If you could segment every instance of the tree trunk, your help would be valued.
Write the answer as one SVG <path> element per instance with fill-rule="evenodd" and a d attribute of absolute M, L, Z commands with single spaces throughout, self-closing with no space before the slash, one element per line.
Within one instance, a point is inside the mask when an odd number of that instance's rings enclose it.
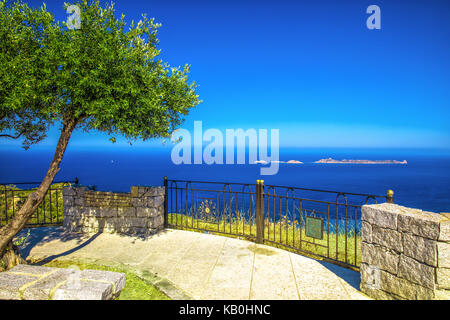
<path fill-rule="evenodd" d="M 22 258 L 18 249 L 11 241 L 7 246 L 5 252 L 3 256 L 0 260 L 0 271 L 2 271 L 7 270 L 19 264 L 22 264 L 26 261 Z"/>
<path fill-rule="evenodd" d="M 29 194 L 25 202 L 17 213 L 13 217 L 10 222 L 0 229 L 0 259 L 8 252 L 14 251 L 11 243 L 13 239 L 24 227 L 43 200 L 56 175 L 59 170 L 59 166 L 62 159 L 72 133 L 77 123 L 75 120 L 70 120 L 65 122 L 58 141 L 54 156 L 46 175 L 37 190 Z M 6 250 L 10 244 L 12 250 Z"/>

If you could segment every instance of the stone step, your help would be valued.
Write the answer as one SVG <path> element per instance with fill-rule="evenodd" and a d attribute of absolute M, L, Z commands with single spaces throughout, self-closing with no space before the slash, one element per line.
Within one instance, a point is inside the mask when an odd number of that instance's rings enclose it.
<path fill-rule="evenodd" d="M 126 277 L 123 273 L 95 270 L 83 270 L 58 268 L 28 265 L 19 265 L 7 271 L 0 273 L 0 299 L 13 300 L 111 300 L 119 296 L 125 285 Z"/>

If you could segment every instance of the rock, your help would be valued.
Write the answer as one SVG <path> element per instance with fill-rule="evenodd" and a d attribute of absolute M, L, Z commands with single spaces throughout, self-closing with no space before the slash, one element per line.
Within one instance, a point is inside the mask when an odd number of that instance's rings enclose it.
<path fill-rule="evenodd" d="M 450 219 L 448 220 L 442 221 L 440 225 L 440 230 L 438 240 L 444 242 L 450 242 Z"/>
<path fill-rule="evenodd" d="M 436 281 L 439 288 L 440 289 L 450 289 L 450 269 L 446 268 L 437 268 L 436 271 Z"/>
<path fill-rule="evenodd" d="M 397 229 L 397 217 L 398 213 L 397 210 L 392 210 L 392 206 L 396 206 L 392 204 L 383 203 L 385 204 L 367 205 L 362 205 L 362 213 L 361 220 L 369 223 L 383 228 L 387 228 L 395 230 Z"/>
<path fill-rule="evenodd" d="M 369 243 L 372 243 L 372 226 L 368 223 L 364 221 L 362 221 L 361 224 L 361 237 L 362 241 Z"/>
<path fill-rule="evenodd" d="M 398 268 L 398 276 L 405 279 L 420 285 L 428 288 L 434 290 L 435 276 L 435 268 L 428 266 L 413 259 L 402 254 L 400 257 L 400 260 Z"/>
<path fill-rule="evenodd" d="M 370 244 L 363 242 L 361 244 L 361 262 L 370 265 L 377 267 L 382 270 L 388 271 L 394 274 L 397 274 L 398 264 L 400 256 L 396 253 L 389 250 L 378 245 Z"/>
<path fill-rule="evenodd" d="M 406 232 L 426 238 L 434 240 L 437 240 L 439 235 L 439 226 L 441 218 L 439 214 L 422 211 L 418 213 L 412 213 L 408 212 L 398 216 L 398 230 L 402 232 Z"/>
<path fill-rule="evenodd" d="M 399 278 L 387 272 L 381 272 L 381 289 L 390 293 L 392 293 L 406 299 L 413 300 L 429 300 L 434 298 L 434 294 L 433 290 L 424 287 L 413 283 L 407 280 Z"/>
<path fill-rule="evenodd" d="M 437 266 L 437 246 L 435 241 L 408 233 L 402 233 L 403 250 L 404 254 L 419 261 L 427 264 L 431 266 Z"/>
<path fill-rule="evenodd" d="M 388 248 L 392 249 L 400 253 L 403 251 L 402 238 L 401 233 L 397 231 L 390 229 L 382 228 L 376 225 L 372 226 L 372 242 Z"/>
<path fill-rule="evenodd" d="M 119 296 L 120 292 L 124 288 L 126 279 L 123 273 L 95 270 L 85 270 L 81 271 L 77 270 L 58 268 L 51 268 L 36 266 L 19 265 L 6 272 L 0 273 L 0 299 L 49 300 L 47 299 L 66 300 L 109 300 Z"/>
<path fill-rule="evenodd" d="M 136 208 L 132 207 L 119 207 L 118 210 L 118 216 L 121 217 L 133 217 L 137 216 L 136 213 Z"/>
<path fill-rule="evenodd" d="M 450 243 L 442 242 L 437 242 L 438 262 L 438 267 L 441 268 L 450 268 Z"/>

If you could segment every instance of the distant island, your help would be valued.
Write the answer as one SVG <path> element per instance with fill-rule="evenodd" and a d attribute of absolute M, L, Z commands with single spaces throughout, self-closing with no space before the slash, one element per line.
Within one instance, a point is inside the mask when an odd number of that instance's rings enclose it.
<path fill-rule="evenodd" d="M 317 161 L 313 162 L 315 163 L 328 164 L 407 164 L 406 160 L 401 161 L 395 160 L 351 160 L 345 159 L 341 160 L 337 160 L 330 158 L 326 158 L 328 159 L 321 159 Z"/>
<path fill-rule="evenodd" d="M 303 164 L 303 162 L 296 160 L 282 161 L 274 160 L 269 162 L 274 163 L 279 163 L 296 164 Z M 253 163 L 258 164 L 267 164 L 270 163 L 264 160 L 258 160 Z"/>

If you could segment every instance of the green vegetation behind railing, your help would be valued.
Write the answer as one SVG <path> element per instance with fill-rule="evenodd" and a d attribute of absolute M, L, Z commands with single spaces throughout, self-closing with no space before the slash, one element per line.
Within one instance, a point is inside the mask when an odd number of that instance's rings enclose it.
<path fill-rule="evenodd" d="M 64 186 L 68 186 L 71 184 L 63 182 L 53 184 L 48 191 L 42 203 L 38 208 L 28 223 L 28 226 L 49 225 L 61 224 L 63 220 L 63 203 L 62 190 Z M 14 214 L 18 212 L 21 206 L 25 203 L 26 199 L 30 193 L 36 190 L 36 188 L 30 189 L 26 189 L 20 188 L 14 185 L 0 185 L 0 226 L 5 225 L 12 218 Z"/>
<path fill-rule="evenodd" d="M 345 234 L 332 232 L 328 234 L 324 232 L 323 240 L 311 238 L 306 236 L 305 229 L 294 225 L 288 221 L 272 222 L 266 219 L 264 230 L 264 244 L 309 256 L 314 258 L 334 260 L 338 262 L 347 260 L 347 264 L 358 266 L 360 265 L 360 251 L 361 239 L 359 235 L 347 234 L 347 244 Z M 239 218 L 231 220 L 218 219 L 214 221 L 210 221 L 181 214 L 169 213 L 168 221 L 170 226 L 190 231 L 207 232 L 212 234 L 216 233 L 222 235 L 234 238 L 245 238 L 256 239 L 256 223 L 247 219 Z"/>

